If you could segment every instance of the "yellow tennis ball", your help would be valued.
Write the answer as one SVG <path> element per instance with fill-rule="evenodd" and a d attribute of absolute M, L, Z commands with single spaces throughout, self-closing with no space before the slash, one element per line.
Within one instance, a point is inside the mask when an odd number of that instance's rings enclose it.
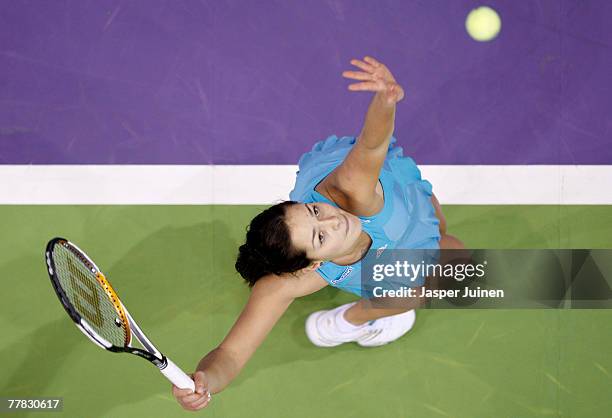
<path fill-rule="evenodd" d="M 468 33 L 474 40 L 482 42 L 494 39 L 500 31 L 501 27 L 501 20 L 496 11 L 491 8 L 482 5 L 481 7 L 471 10 L 466 19 L 465 25 Z"/>

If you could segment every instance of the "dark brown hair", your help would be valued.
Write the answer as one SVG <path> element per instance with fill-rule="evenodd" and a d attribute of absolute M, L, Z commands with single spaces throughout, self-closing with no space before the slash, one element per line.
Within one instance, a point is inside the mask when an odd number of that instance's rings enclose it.
<path fill-rule="evenodd" d="M 240 245 L 235 268 L 251 287 L 262 277 L 271 273 L 275 274 L 292 273 L 308 266 L 311 262 L 306 255 L 305 251 L 296 250 L 292 244 L 289 229 L 286 222 L 287 207 L 300 203 L 293 201 L 285 201 L 265 209 L 252 219 L 247 229 L 245 245 Z"/>

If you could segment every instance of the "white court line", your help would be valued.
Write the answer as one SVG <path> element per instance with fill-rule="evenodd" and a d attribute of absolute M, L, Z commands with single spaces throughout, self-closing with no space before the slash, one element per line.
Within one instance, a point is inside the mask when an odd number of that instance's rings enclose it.
<path fill-rule="evenodd" d="M 268 204 L 287 199 L 294 183 L 297 166 L 286 165 L 57 165 L 0 165 L 0 204 L 234 204 L 238 205 L 257 204 Z M 585 204 L 599 205 L 612 204 L 612 165 L 484 165 L 480 166 L 452 165 L 422 165 L 423 178 L 430 180 L 441 204 L 539 204 L 552 205 Z"/>

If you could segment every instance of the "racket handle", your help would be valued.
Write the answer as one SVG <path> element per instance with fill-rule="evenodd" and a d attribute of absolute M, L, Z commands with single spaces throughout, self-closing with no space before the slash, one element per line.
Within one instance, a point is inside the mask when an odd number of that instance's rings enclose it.
<path fill-rule="evenodd" d="M 167 362 L 167 366 L 163 369 L 160 370 L 162 374 L 176 386 L 181 389 L 190 389 L 195 392 L 195 386 L 194 381 L 177 366 L 168 358 L 166 357 Z"/>

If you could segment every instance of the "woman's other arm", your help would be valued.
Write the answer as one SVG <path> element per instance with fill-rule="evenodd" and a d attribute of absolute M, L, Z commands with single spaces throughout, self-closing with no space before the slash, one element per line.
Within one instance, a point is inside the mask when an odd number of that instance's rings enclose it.
<path fill-rule="evenodd" d="M 211 351 L 201 359 L 194 374 L 196 382 L 196 393 L 173 387 L 173 394 L 184 409 L 191 410 L 199 410 L 208 404 L 205 388 L 211 393 L 217 393 L 223 390 L 237 376 L 283 314 L 295 298 L 313 293 L 328 285 L 315 270 L 303 272 L 297 277 L 289 275 L 268 275 L 257 281 L 252 290 L 247 303 L 228 334 L 218 347 Z"/>

